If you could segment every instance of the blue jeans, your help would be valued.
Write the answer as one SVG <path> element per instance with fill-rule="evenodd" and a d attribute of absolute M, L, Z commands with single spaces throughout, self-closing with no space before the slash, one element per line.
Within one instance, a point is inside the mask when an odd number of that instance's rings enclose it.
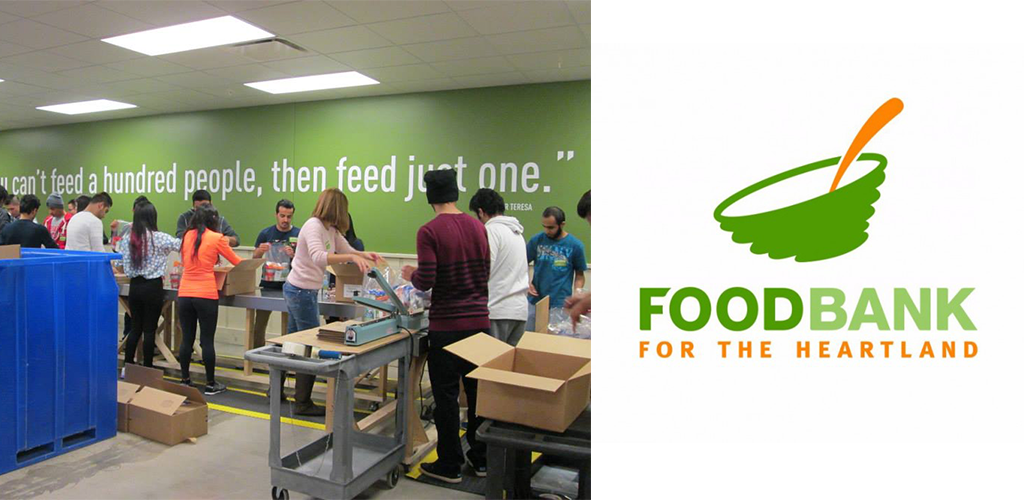
<path fill-rule="evenodd" d="M 320 327 L 320 319 L 318 305 L 318 289 L 309 290 L 296 287 L 286 282 L 283 286 L 283 293 L 286 303 L 289 316 L 287 328 L 289 333 Z"/>
<path fill-rule="evenodd" d="M 290 333 L 316 328 L 320 326 L 320 318 L 318 304 L 319 289 L 308 290 L 296 287 L 286 282 L 283 286 L 283 292 L 289 316 L 287 328 Z M 307 405 L 312 404 L 311 396 L 316 376 L 305 374 L 296 374 L 295 400 L 298 405 Z"/>

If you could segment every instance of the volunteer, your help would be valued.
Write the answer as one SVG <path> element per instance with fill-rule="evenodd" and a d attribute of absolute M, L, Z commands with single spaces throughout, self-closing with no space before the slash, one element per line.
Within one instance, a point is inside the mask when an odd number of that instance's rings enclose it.
<path fill-rule="evenodd" d="M 574 324 L 578 322 L 580 315 L 589 314 L 591 309 L 591 292 L 578 292 L 565 300 L 565 306 Z M 591 225 L 591 192 L 589 189 L 581 198 L 578 203 L 577 210 L 577 214 Z"/>
<path fill-rule="evenodd" d="M 19 219 L 20 215 L 20 200 L 18 196 L 11 194 L 7 197 L 6 208 L 9 213 L 14 220 Z"/>
<path fill-rule="evenodd" d="M 362 273 L 367 273 L 375 263 L 382 263 L 383 259 L 376 253 L 355 251 L 343 237 L 349 228 L 348 199 L 338 188 L 329 188 L 322 192 L 310 217 L 301 228 L 291 270 L 283 287 L 283 292 L 289 315 L 288 334 L 320 326 L 318 298 L 326 268 L 333 264 L 352 263 L 358 266 Z M 299 415 L 324 415 L 325 409 L 312 403 L 311 396 L 315 375 L 297 374 L 296 380 L 294 412 Z"/>
<path fill-rule="evenodd" d="M 7 224 L 0 232 L 0 245 L 12 245 L 17 244 L 24 248 L 39 248 L 44 246 L 48 248 L 58 248 L 57 244 L 52 240 L 48 231 L 34 220 L 40 206 L 39 198 L 28 193 L 20 202 L 19 213 L 19 219 Z"/>
<path fill-rule="evenodd" d="M 487 233 L 490 255 L 490 274 L 488 284 L 488 304 L 491 335 L 513 346 L 517 345 L 524 332 L 528 313 L 529 272 L 526 257 L 526 244 L 523 236 L 524 228 L 516 218 L 504 215 L 505 203 L 501 195 L 492 189 L 482 188 L 472 197 L 469 208 L 484 225 Z"/>
<path fill-rule="evenodd" d="M 113 204 L 111 197 L 106 192 L 101 192 L 90 199 L 87 206 L 82 210 L 82 197 L 78 199 L 77 204 L 80 210 L 68 222 L 66 250 L 74 250 L 104 252 L 104 237 L 102 219 L 106 216 Z"/>
<path fill-rule="evenodd" d="M 301 228 L 291 224 L 295 209 L 294 205 L 290 200 L 282 199 L 277 204 L 275 208 L 276 223 L 260 232 L 254 244 L 253 258 L 262 258 L 270 249 L 274 243 L 284 243 L 283 251 L 289 258 L 293 258 L 295 245 Z M 280 290 L 283 286 L 282 282 L 268 281 L 264 279 L 260 281 L 262 288 Z M 266 276 L 266 270 L 262 275 Z"/>
<path fill-rule="evenodd" d="M 218 317 L 219 294 L 214 269 L 221 255 L 233 264 L 238 264 L 241 260 L 230 247 L 227 237 L 217 231 L 221 219 L 216 209 L 207 203 L 197 207 L 186 228 L 181 243 L 181 258 L 184 268 L 178 291 L 178 305 L 183 336 L 179 354 L 183 384 L 191 386 L 190 365 L 198 322 L 200 333 L 200 342 L 206 375 L 205 395 L 214 395 L 225 391 L 226 387 L 215 380 L 216 356 L 214 340 Z"/>
<path fill-rule="evenodd" d="M 8 224 L 15 220 L 13 216 L 6 210 L 6 199 L 8 195 L 6 188 L 2 185 L 0 185 L 0 231 Z"/>
<path fill-rule="evenodd" d="M 209 192 L 201 189 L 194 192 L 192 198 L 194 208 L 181 214 L 177 221 L 177 226 L 175 236 L 181 238 L 189 225 L 189 221 L 200 205 L 212 205 L 211 196 Z M 213 228 L 227 238 L 231 247 L 238 247 L 240 238 L 225 218 L 221 216 L 218 221 L 217 226 Z"/>
<path fill-rule="evenodd" d="M 405 266 L 401 274 L 419 290 L 432 292 L 429 320 L 429 349 L 427 360 L 430 382 L 436 405 L 434 415 L 437 431 L 437 461 L 420 465 L 421 472 L 429 477 L 453 484 L 461 483 L 464 456 L 460 438 L 459 381 L 463 382 L 468 404 L 466 437 L 471 449 L 464 455 L 475 475 L 483 477 L 487 472 L 485 444 L 476 440 L 476 432 L 481 422 L 476 413 L 477 380 L 465 377 L 475 366 L 445 350 L 446 346 L 467 338 L 480 332 L 489 333 L 488 288 L 490 261 L 487 232 L 481 222 L 459 210 L 455 205 L 459 192 L 455 171 L 447 169 L 427 172 L 424 176 L 428 201 L 437 215 L 419 229 L 416 239 L 418 267 Z"/>
<path fill-rule="evenodd" d="M 51 193 L 46 201 L 46 205 L 49 211 L 49 215 L 45 219 L 43 224 L 60 249 L 64 249 L 66 245 L 67 224 L 73 215 L 65 213 L 63 200 L 60 194 L 56 193 Z"/>
<path fill-rule="evenodd" d="M 180 250 L 181 240 L 159 231 L 157 225 L 157 210 L 150 202 L 142 202 L 134 207 L 133 221 L 130 227 L 130 233 L 119 241 L 116 250 L 124 257 L 122 261 L 125 274 L 131 279 L 128 300 L 131 317 L 131 330 L 125 345 L 125 364 L 134 364 L 139 337 L 143 335 L 143 365 L 149 367 L 153 366 L 156 330 L 164 303 L 163 279 L 169 252 Z"/>
<path fill-rule="evenodd" d="M 585 273 L 587 266 L 584 247 L 581 241 L 564 230 L 565 222 L 565 212 L 557 206 L 546 208 L 542 215 L 542 223 L 544 230 L 533 237 L 527 244 L 527 260 L 534 263 L 534 271 L 529 293 L 530 309 L 530 316 L 527 322 L 526 330 L 546 332 L 549 325 L 535 325 L 535 304 L 545 297 L 550 297 L 549 307 L 561 307 L 567 298 L 585 285 Z"/>

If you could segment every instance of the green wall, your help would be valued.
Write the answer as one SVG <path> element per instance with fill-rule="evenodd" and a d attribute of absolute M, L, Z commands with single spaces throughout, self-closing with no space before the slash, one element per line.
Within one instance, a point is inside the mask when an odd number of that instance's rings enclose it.
<path fill-rule="evenodd" d="M 414 253 L 416 229 L 433 216 L 424 194 L 414 185 L 410 200 L 410 164 L 415 164 L 415 184 L 421 179 L 419 169 L 463 163 L 459 207 L 466 210 L 484 169 L 484 185 L 499 190 L 510 206 L 506 214 L 521 219 L 528 236 L 541 231 L 540 218 L 545 207 L 556 204 L 567 212 L 567 230 L 583 240 L 589 250 L 590 227 L 574 213 L 577 200 L 590 186 L 590 81 L 580 81 L 348 99 L 142 117 L 0 132 L 0 183 L 15 193 L 33 193 L 43 199 L 54 190 L 53 172 L 63 179 L 72 174 L 73 185 L 60 188 L 66 202 L 70 195 L 106 190 L 116 202 L 108 218 L 130 219 L 130 204 L 137 195 L 146 194 L 158 207 L 160 229 L 172 233 L 177 216 L 191 206 L 190 195 L 205 174 L 215 204 L 242 237 L 242 245 L 252 245 L 259 231 L 274 223 L 274 206 L 282 196 L 297 203 L 296 223 L 302 224 L 312 209 L 322 185 L 301 185 L 303 167 L 314 178 L 318 171 L 328 187 L 340 187 L 349 198 L 356 229 L 370 251 Z M 275 183 L 273 166 L 294 168 L 295 186 Z M 366 182 L 367 172 L 385 175 L 386 182 Z M 130 185 L 146 165 L 146 185 Z M 345 157 L 344 177 L 339 185 L 339 161 Z M 359 179 L 349 176 L 353 164 L 358 167 Z M 234 178 L 230 190 L 223 187 L 227 178 Z M 133 173 L 133 181 L 115 175 Z"/>

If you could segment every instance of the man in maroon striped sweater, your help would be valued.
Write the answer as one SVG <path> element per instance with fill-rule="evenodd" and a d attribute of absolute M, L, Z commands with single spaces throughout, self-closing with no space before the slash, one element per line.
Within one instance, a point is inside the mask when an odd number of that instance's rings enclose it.
<path fill-rule="evenodd" d="M 474 439 L 481 420 L 475 414 L 477 381 L 465 376 L 476 367 L 468 362 L 446 351 L 444 347 L 480 332 L 489 333 L 488 284 L 490 269 L 489 247 L 485 227 L 476 218 L 461 212 L 455 205 L 459 192 L 456 174 L 452 169 L 429 171 L 424 177 L 428 201 L 436 214 L 435 218 L 420 228 L 417 235 L 418 268 L 406 266 L 401 274 L 421 291 L 433 290 L 429 315 L 429 350 L 427 360 L 430 382 L 436 405 L 434 417 L 438 435 L 437 461 L 421 465 L 421 472 L 426 476 L 450 483 L 461 483 L 464 458 L 460 439 L 459 380 L 463 381 L 468 403 L 468 426 L 466 434 L 470 449 L 465 458 L 476 476 L 486 477 L 486 446 Z"/>

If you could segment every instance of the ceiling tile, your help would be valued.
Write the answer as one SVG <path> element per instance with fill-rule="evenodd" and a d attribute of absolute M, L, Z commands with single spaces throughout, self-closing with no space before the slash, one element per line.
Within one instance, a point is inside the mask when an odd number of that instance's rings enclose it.
<path fill-rule="evenodd" d="M 279 71 L 291 76 L 303 76 L 348 71 L 352 69 L 351 67 L 327 56 L 318 55 L 309 57 L 268 62 L 263 65 L 277 71 Z"/>
<path fill-rule="evenodd" d="M 20 19 L 20 17 L 0 11 L 0 24 L 12 22 Z"/>
<path fill-rule="evenodd" d="M 333 53 L 389 46 L 391 42 L 363 26 L 348 27 L 300 34 L 288 37 L 289 40 L 305 48 L 324 53 Z"/>
<path fill-rule="evenodd" d="M 449 60 L 467 59 L 499 55 L 486 39 L 479 37 L 472 37 L 452 40 L 448 40 L 418 44 L 406 45 L 401 47 L 425 62 L 433 62 Z"/>
<path fill-rule="evenodd" d="M 423 62 L 406 51 L 399 47 L 392 46 L 380 48 L 329 54 L 331 58 L 357 69 L 373 68 L 414 64 Z"/>
<path fill-rule="evenodd" d="M 460 85 L 450 78 L 436 79 L 415 81 L 403 82 L 396 82 L 389 84 L 394 88 L 406 93 L 419 92 L 424 92 L 453 89 Z"/>
<path fill-rule="evenodd" d="M 70 89 L 80 85 L 81 82 L 63 75 L 41 71 L 39 71 L 26 78 L 20 78 L 20 81 L 27 82 L 34 85 L 45 87 L 50 90 L 58 89 L 63 90 Z"/>
<path fill-rule="evenodd" d="M 372 23 L 434 14 L 450 12 L 448 6 L 441 0 L 415 0 L 383 1 L 349 0 L 340 1 L 328 1 L 327 3 L 362 24 Z"/>
<path fill-rule="evenodd" d="M 451 77 L 512 72 L 517 69 L 502 56 L 485 58 L 470 59 L 432 63 L 431 66 L 445 74 Z"/>
<path fill-rule="evenodd" d="M 82 68 L 59 72 L 59 74 L 75 80 L 80 79 L 100 83 L 107 83 L 117 81 L 134 79 L 138 76 L 126 72 L 103 66 L 91 66 Z"/>
<path fill-rule="evenodd" d="M 205 2 L 193 0 L 104 0 L 95 3 L 95 5 L 159 27 L 162 27 L 223 16 L 226 12 Z"/>
<path fill-rule="evenodd" d="M 592 24 L 589 23 L 585 24 L 580 24 L 579 27 L 585 36 L 588 42 L 591 42 L 591 25 Z"/>
<path fill-rule="evenodd" d="M 382 68 L 367 69 L 361 72 L 383 83 L 398 82 L 402 81 L 435 79 L 444 77 L 445 75 L 426 64 L 414 64 L 416 65 L 397 66 Z"/>
<path fill-rule="evenodd" d="M 141 96 L 148 96 L 191 105 L 197 104 L 212 103 L 216 101 L 222 100 L 221 98 L 192 89 L 178 89 L 173 90 L 143 94 Z"/>
<path fill-rule="evenodd" d="M 555 51 L 510 55 L 505 57 L 518 69 L 524 71 L 581 67 L 590 65 L 590 49 L 570 49 L 572 50 Z"/>
<path fill-rule="evenodd" d="M 169 62 L 156 57 L 145 57 L 143 58 L 107 64 L 106 66 L 142 76 L 148 77 L 187 72 L 192 71 L 190 68 Z"/>
<path fill-rule="evenodd" d="M 89 66 L 89 63 L 44 51 L 38 51 L 6 57 L 0 61 L 11 64 L 46 71 L 53 72 Z"/>
<path fill-rule="evenodd" d="M 94 5 L 87 4 L 41 15 L 33 18 L 33 20 L 83 35 L 95 38 L 115 36 L 150 29 L 152 25 Z"/>
<path fill-rule="evenodd" d="M 241 84 L 231 84 L 226 86 L 206 87 L 195 89 L 204 93 L 209 94 L 226 99 L 233 99 L 256 98 L 260 96 L 267 95 L 266 93 Z"/>
<path fill-rule="evenodd" d="M 281 4 L 288 3 L 295 0 L 218 0 L 216 1 L 207 1 L 207 2 L 226 12 L 233 13 L 256 9 Z"/>
<path fill-rule="evenodd" d="M 137 93 L 148 93 L 179 89 L 181 87 L 167 82 L 163 82 L 152 78 L 142 78 L 138 79 L 118 82 L 107 84 L 112 88 L 118 91 Z"/>
<path fill-rule="evenodd" d="M 587 24 L 591 23 L 591 0 L 567 0 L 566 3 L 576 23 L 581 24 Z"/>
<path fill-rule="evenodd" d="M 253 61 L 230 49 L 219 47 L 208 48 L 158 56 L 161 59 L 197 70 L 204 70 L 209 69 L 252 64 Z"/>
<path fill-rule="evenodd" d="M 458 14 L 475 29 L 482 34 L 493 34 L 555 27 L 576 24 L 565 3 L 560 1 L 532 1 L 522 3 L 462 11 Z"/>
<path fill-rule="evenodd" d="M 510 5 L 524 2 L 521 0 L 447 0 L 445 3 L 453 10 L 458 11 L 505 5 Z"/>
<path fill-rule="evenodd" d="M 0 58 L 8 56 L 32 51 L 33 49 L 4 41 L 0 41 Z"/>
<path fill-rule="evenodd" d="M 510 54 L 570 49 L 587 47 L 588 45 L 579 28 L 575 26 L 527 31 L 486 36 L 487 40 L 502 54 Z"/>
<path fill-rule="evenodd" d="M 193 89 L 201 87 L 207 87 L 232 84 L 230 80 L 201 71 L 196 72 L 184 73 L 154 77 L 155 80 L 171 84 L 180 87 Z"/>
<path fill-rule="evenodd" d="M 79 5 L 86 3 L 85 1 L 64 1 L 58 0 L 48 1 L 0 0 L 0 11 L 6 12 L 12 14 L 22 17 L 30 17 L 42 14 Z"/>
<path fill-rule="evenodd" d="M 337 10 L 320 1 L 303 1 L 246 11 L 235 15 L 277 35 L 286 35 L 349 26 L 356 24 L 354 20 Z"/>
<path fill-rule="evenodd" d="M 251 64 L 249 65 L 237 66 L 226 68 L 207 70 L 206 73 L 223 79 L 232 83 L 244 83 L 285 78 L 292 76 L 290 74 L 275 70 L 260 64 Z M 190 88 L 206 87 L 210 87 L 215 85 L 189 85 Z"/>
<path fill-rule="evenodd" d="M 512 85 L 528 83 L 530 82 L 521 72 L 510 72 L 508 73 L 468 76 L 454 77 L 454 80 L 460 84 L 470 87 L 482 87 Z"/>
<path fill-rule="evenodd" d="M 400 20 L 390 21 L 368 25 L 370 29 L 397 44 L 409 44 L 474 36 L 478 33 L 457 14 L 453 13 L 447 13 Z"/>
<path fill-rule="evenodd" d="M 93 40 L 49 49 L 49 52 L 76 59 L 94 64 L 102 64 L 146 57 L 142 54 L 97 40 Z"/>
<path fill-rule="evenodd" d="M 538 83 L 560 81 L 587 80 L 591 78 L 590 67 L 586 66 L 587 67 L 568 68 L 549 70 L 529 71 L 524 73 L 531 82 Z"/>
<path fill-rule="evenodd" d="M 140 93 L 139 91 L 115 85 L 123 82 L 114 82 L 112 83 L 105 83 L 93 85 L 78 87 L 79 92 L 99 98 L 103 98 L 116 100 L 120 100 Z"/>
<path fill-rule="evenodd" d="M 0 39 L 36 49 L 42 49 L 79 42 L 86 41 L 86 37 L 44 24 L 26 19 L 4 24 L 0 34 Z"/>

